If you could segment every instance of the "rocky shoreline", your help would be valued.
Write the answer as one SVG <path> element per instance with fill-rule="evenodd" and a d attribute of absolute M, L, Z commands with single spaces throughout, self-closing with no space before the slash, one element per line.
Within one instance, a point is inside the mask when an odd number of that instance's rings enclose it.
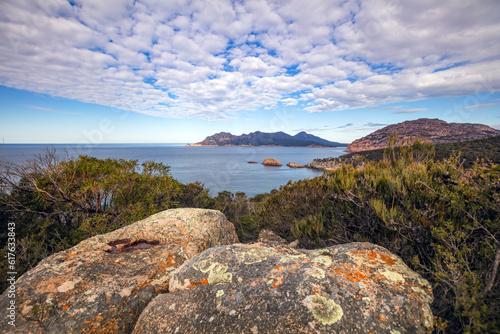
<path fill-rule="evenodd" d="M 306 167 L 308 168 L 321 169 L 326 171 L 339 169 L 343 164 L 350 164 L 357 168 L 362 168 L 364 165 L 364 161 L 360 155 L 354 154 L 349 154 L 349 155 L 333 158 L 314 159 L 312 162 L 307 164 Z"/>

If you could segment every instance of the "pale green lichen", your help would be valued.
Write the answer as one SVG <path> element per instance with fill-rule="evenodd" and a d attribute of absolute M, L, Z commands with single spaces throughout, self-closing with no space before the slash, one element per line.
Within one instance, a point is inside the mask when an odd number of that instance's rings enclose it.
<path fill-rule="evenodd" d="M 201 260 L 192 265 L 194 269 L 202 272 L 205 273 L 211 270 L 215 263 L 208 259 L 204 260 Z"/>
<path fill-rule="evenodd" d="M 165 276 L 163 276 L 157 279 L 152 281 L 151 284 L 152 285 L 163 285 L 169 281 L 170 277 L 167 275 Z"/>
<path fill-rule="evenodd" d="M 320 255 L 322 256 L 318 256 L 312 260 L 312 262 L 321 264 L 328 267 L 331 266 L 332 262 L 332 258 L 328 256 Z"/>
<path fill-rule="evenodd" d="M 270 256 L 277 255 L 277 253 L 274 249 L 266 247 L 258 248 L 242 247 L 237 248 L 233 248 L 233 252 L 238 259 L 240 261 L 246 264 L 250 264 L 257 263 L 261 262 L 265 260 Z"/>
<path fill-rule="evenodd" d="M 208 283 L 211 284 L 215 284 L 232 283 L 232 273 L 228 272 L 226 272 L 228 268 L 227 266 L 217 265 L 213 265 L 212 267 L 211 265 L 210 273 L 208 279 Z"/>
<path fill-rule="evenodd" d="M 216 298 L 218 298 L 218 299 L 222 297 L 224 295 L 224 291 L 222 290 L 218 290 L 216 293 Z"/>
<path fill-rule="evenodd" d="M 289 262 L 295 262 L 300 259 L 303 258 L 304 258 L 304 254 L 299 253 L 297 254 L 280 254 L 280 260 L 282 263 Z"/>
<path fill-rule="evenodd" d="M 315 319 L 324 325 L 331 325 L 339 321 L 343 316 L 343 311 L 340 305 L 336 304 L 333 300 L 317 295 L 310 295 L 303 300 L 303 304 L 311 311 Z"/>
<path fill-rule="evenodd" d="M 301 285 L 296 288 L 297 295 L 298 294 L 300 296 L 304 296 L 309 293 L 309 290 L 304 286 Z"/>
<path fill-rule="evenodd" d="M 392 330 L 391 329 L 390 334 L 401 334 L 401 332 L 397 330 Z"/>
<path fill-rule="evenodd" d="M 365 301 L 366 303 L 370 303 L 371 299 L 368 297 L 362 297 L 362 301 Z"/>
<path fill-rule="evenodd" d="M 433 315 L 429 304 L 424 304 L 423 310 L 424 326 L 428 329 L 432 329 L 433 327 L 434 316 Z"/>
<path fill-rule="evenodd" d="M 418 294 L 425 299 L 427 303 L 431 304 L 433 300 L 433 298 L 425 291 L 424 290 L 417 287 L 412 287 L 412 290 Z"/>
<path fill-rule="evenodd" d="M 426 287 L 430 289 L 431 289 L 431 286 L 429 282 L 425 279 L 418 277 L 417 279 L 419 284 L 422 286 Z"/>
<path fill-rule="evenodd" d="M 240 283 L 244 282 L 243 281 L 243 278 L 241 277 L 239 277 L 237 281 Z"/>
<path fill-rule="evenodd" d="M 384 276 L 389 280 L 398 283 L 404 283 L 405 281 L 404 277 L 399 273 L 394 271 L 380 270 L 379 269 L 379 273 Z"/>
<path fill-rule="evenodd" d="M 313 277 L 317 279 L 324 279 L 325 277 L 325 271 L 320 268 L 314 267 L 309 269 L 306 272 L 306 274 Z"/>

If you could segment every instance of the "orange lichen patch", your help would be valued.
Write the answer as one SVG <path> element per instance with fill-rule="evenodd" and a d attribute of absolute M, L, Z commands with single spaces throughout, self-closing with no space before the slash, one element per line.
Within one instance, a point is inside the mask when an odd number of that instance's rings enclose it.
<path fill-rule="evenodd" d="M 273 289 L 276 288 L 282 284 L 283 283 L 278 283 L 278 280 L 274 280 L 273 283 Z"/>
<path fill-rule="evenodd" d="M 368 276 L 358 271 L 355 273 L 359 278 L 364 279 L 368 277 Z"/>
<path fill-rule="evenodd" d="M 56 293 L 59 286 L 61 285 L 69 279 L 65 275 L 61 275 L 61 276 L 42 281 L 36 284 L 36 290 L 39 291 L 49 292 Z"/>
<path fill-rule="evenodd" d="M 105 300 L 109 301 L 111 298 L 112 297 L 109 297 Z"/>
<path fill-rule="evenodd" d="M 389 256 L 387 256 L 381 253 L 379 253 L 379 255 L 384 262 L 386 262 L 386 264 L 390 265 L 394 265 L 395 263 L 395 261 Z"/>
<path fill-rule="evenodd" d="M 273 267 L 276 268 L 278 270 L 280 270 L 280 265 L 275 266 Z"/>
<path fill-rule="evenodd" d="M 207 279 L 201 279 L 199 283 L 194 282 L 190 282 L 188 286 L 186 287 L 189 289 L 200 286 L 204 285 L 208 285 L 209 283 Z"/>
<path fill-rule="evenodd" d="M 62 306 L 62 310 L 66 310 L 68 308 L 70 308 L 68 307 L 72 304 L 70 302 L 69 304 Z"/>
<path fill-rule="evenodd" d="M 381 252 L 372 249 L 370 250 L 358 250 L 351 252 L 354 254 L 363 258 L 367 262 L 373 265 L 384 263 L 391 266 L 395 264 L 395 261 L 390 256 L 386 255 Z"/>
<path fill-rule="evenodd" d="M 384 322 L 388 320 L 383 316 L 384 315 L 379 314 L 379 319 Z"/>
<path fill-rule="evenodd" d="M 360 282 L 366 284 L 367 284 L 364 280 L 369 277 L 367 276 L 369 275 L 361 273 L 360 271 L 356 271 L 349 268 L 343 265 L 341 269 L 333 268 L 329 268 L 338 275 L 351 282 L 351 283 L 355 283 Z"/>

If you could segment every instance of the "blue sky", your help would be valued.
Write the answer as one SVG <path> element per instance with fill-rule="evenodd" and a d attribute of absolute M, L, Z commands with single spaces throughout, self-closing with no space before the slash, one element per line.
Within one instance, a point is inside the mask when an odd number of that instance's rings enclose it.
<path fill-rule="evenodd" d="M 450 122 L 484 123 L 500 130 L 500 4 L 497 0 L 461 1 L 411 1 L 407 0 L 353 1 L 294 0 L 284 1 L 235 1 L 85 0 L 63 1 L 4 0 L 0 4 L 0 48 L 0 136 L 7 143 L 174 143 L 197 142 L 214 133 L 224 131 L 239 134 L 257 131 L 294 133 L 305 131 L 330 140 L 348 143 L 387 125 L 422 117 L 437 118 Z"/>

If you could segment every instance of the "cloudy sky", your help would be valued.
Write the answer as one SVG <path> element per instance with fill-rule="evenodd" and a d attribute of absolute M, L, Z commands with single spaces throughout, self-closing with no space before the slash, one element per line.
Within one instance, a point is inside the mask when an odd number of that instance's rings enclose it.
<path fill-rule="evenodd" d="M 496 0 L 345 0 L 235 1 L 213 0 L 1 0 L 0 5 L 0 136 L 13 143 L 149 142 L 153 143 L 196 142 L 216 132 L 223 131 L 239 134 L 260 130 L 269 132 L 282 131 L 292 134 L 304 130 L 327 139 L 347 143 L 388 124 L 425 117 L 454 122 L 481 123 L 500 128 L 500 2 Z"/>

